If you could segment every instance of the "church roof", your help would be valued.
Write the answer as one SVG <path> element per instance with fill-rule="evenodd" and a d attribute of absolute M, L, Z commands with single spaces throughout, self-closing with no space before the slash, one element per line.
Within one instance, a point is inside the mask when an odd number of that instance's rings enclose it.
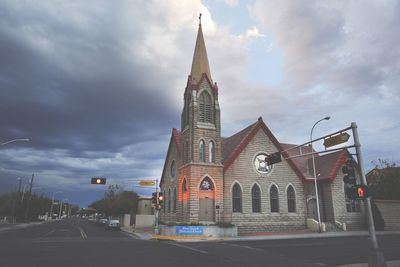
<path fill-rule="evenodd" d="M 200 20 L 197 36 L 194 53 L 192 62 L 191 73 L 190 72 L 191 79 L 195 81 L 195 82 L 199 82 L 201 79 L 204 72 L 212 83 L 207 53 L 204 39 L 202 29 L 201 22 Z"/>
<path fill-rule="evenodd" d="M 282 146 L 275 137 L 260 117 L 257 122 L 247 127 L 243 130 L 232 136 L 228 138 L 223 138 L 222 143 L 222 154 L 223 158 L 224 172 L 230 166 L 243 150 L 256 134 L 260 128 L 262 129 L 276 147 L 277 151 L 284 151 Z M 298 176 L 301 180 L 306 180 L 304 175 L 297 166 L 291 159 L 285 160 Z M 285 153 L 282 157 L 286 157 Z"/>
<path fill-rule="evenodd" d="M 222 137 L 221 139 L 222 147 L 222 162 L 224 162 L 232 153 L 235 149 L 239 147 L 239 145 L 251 131 L 252 129 L 258 123 L 254 123 L 252 124 L 241 131 L 231 136 L 226 138 Z"/>
<path fill-rule="evenodd" d="M 328 180 L 332 181 L 336 177 L 338 172 L 346 158 L 348 153 L 346 150 L 342 150 L 327 154 L 321 155 L 315 153 L 315 162 L 317 178 L 319 180 Z M 308 180 L 313 180 L 314 174 L 313 176 L 312 155 L 307 155 L 307 156 L 292 158 L 292 160 L 298 168 Z M 290 150 L 286 152 L 289 157 L 304 154 L 311 153 L 311 146 L 302 146 Z M 293 144 L 289 144 L 281 143 L 282 147 L 286 150 L 298 145 Z"/>

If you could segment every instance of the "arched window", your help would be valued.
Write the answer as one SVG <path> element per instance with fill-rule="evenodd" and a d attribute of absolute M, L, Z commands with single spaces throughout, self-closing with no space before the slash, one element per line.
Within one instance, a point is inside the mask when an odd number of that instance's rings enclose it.
<path fill-rule="evenodd" d="M 205 191 L 209 191 L 214 190 L 214 188 L 213 183 L 209 177 L 205 177 L 200 184 L 200 190 Z"/>
<path fill-rule="evenodd" d="M 176 212 L 177 208 L 177 192 L 175 187 L 174 189 L 174 193 L 173 193 L 174 195 L 173 202 L 174 200 L 173 205 L 173 212 Z"/>
<path fill-rule="evenodd" d="M 208 122 L 213 123 L 213 116 L 212 103 L 211 96 L 206 92 L 202 92 L 199 98 L 199 121 L 204 122 Z"/>
<path fill-rule="evenodd" d="M 240 185 L 237 183 L 236 182 L 232 189 L 232 211 L 235 212 L 242 212 L 242 191 Z"/>
<path fill-rule="evenodd" d="M 290 185 L 289 186 L 287 189 L 287 198 L 288 208 L 288 212 L 296 212 L 296 200 L 294 188 Z"/>
<path fill-rule="evenodd" d="M 185 180 L 184 178 L 182 185 L 182 192 L 186 192 L 187 190 L 186 178 Z"/>
<path fill-rule="evenodd" d="M 163 205 L 163 210 L 165 214 L 166 211 L 166 201 L 164 200 Z M 163 195 L 165 199 L 166 193 L 164 189 L 163 194 Z"/>
<path fill-rule="evenodd" d="M 209 162 L 211 163 L 215 162 L 215 146 L 213 141 L 210 141 L 209 144 Z"/>
<path fill-rule="evenodd" d="M 167 200 L 168 204 L 168 213 L 172 212 L 171 211 L 171 191 L 172 190 L 168 189 L 168 196 Z"/>
<path fill-rule="evenodd" d="M 186 163 L 186 149 L 185 151 L 186 148 L 184 142 L 182 145 L 183 158 L 182 159 L 183 164 Z"/>
<path fill-rule="evenodd" d="M 270 189 L 270 202 L 271 212 L 279 212 L 279 196 L 277 187 L 274 185 L 272 185 Z"/>
<path fill-rule="evenodd" d="M 255 183 L 252 189 L 252 212 L 261 212 L 261 192 L 259 186 L 256 184 Z"/>
<path fill-rule="evenodd" d="M 205 144 L 203 140 L 201 140 L 199 144 L 199 161 L 204 162 L 205 162 Z"/>
<path fill-rule="evenodd" d="M 190 159 L 189 152 L 189 143 L 187 140 L 185 144 L 184 157 L 184 161 L 185 163 L 189 162 L 189 157 Z"/>

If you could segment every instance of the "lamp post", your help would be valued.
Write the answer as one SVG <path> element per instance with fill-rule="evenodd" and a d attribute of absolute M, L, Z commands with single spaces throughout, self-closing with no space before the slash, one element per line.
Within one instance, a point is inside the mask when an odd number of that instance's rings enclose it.
<path fill-rule="evenodd" d="M 318 189 L 317 180 L 316 170 L 315 163 L 315 158 L 313 153 L 312 138 L 313 131 L 315 127 L 319 122 L 330 119 L 330 116 L 328 116 L 316 121 L 311 130 L 310 137 L 310 143 L 312 156 L 313 172 L 314 177 L 315 195 L 317 208 L 318 224 L 319 233 L 321 233 L 321 219 L 319 205 Z"/>
<path fill-rule="evenodd" d="M 56 191 L 58 192 L 53 192 L 52 196 L 52 200 L 50 212 L 50 218 L 52 221 L 53 217 L 53 210 L 54 198 L 55 194 L 62 193 L 62 191 Z"/>
<path fill-rule="evenodd" d="M 64 198 L 66 199 L 61 200 L 60 205 L 59 215 L 59 219 L 61 219 L 62 208 L 63 202 L 68 200 L 68 198 Z"/>

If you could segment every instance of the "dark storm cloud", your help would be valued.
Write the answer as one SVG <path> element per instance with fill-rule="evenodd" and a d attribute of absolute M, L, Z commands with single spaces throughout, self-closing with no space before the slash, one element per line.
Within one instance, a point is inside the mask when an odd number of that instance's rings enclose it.
<path fill-rule="evenodd" d="M 152 79 L 152 73 L 146 64 L 139 62 L 134 58 L 126 58 L 127 51 L 120 45 L 118 36 L 91 36 L 91 31 L 86 32 L 87 36 L 80 30 L 68 25 L 50 25 L 55 21 L 43 16 L 29 15 L 27 24 L 22 25 L 23 19 L 18 20 L 14 19 L 15 14 L 3 12 L 0 23 L 0 55 L 2 59 L 0 63 L 0 120 L 2 124 L 0 135 L 4 140 L 11 139 L 18 135 L 32 138 L 31 145 L 37 148 L 61 148 L 79 151 L 86 150 L 118 150 L 121 146 L 155 137 L 158 127 L 167 128 L 172 122 L 171 110 L 155 92 L 157 84 L 151 84 L 147 81 Z M 144 129 L 155 129 L 149 132 Z M 31 28 L 27 32 L 26 27 Z"/>
<path fill-rule="evenodd" d="M 2 147 L 0 152 L 0 193 L 13 189 L 16 177 L 21 176 L 25 180 L 34 172 L 37 176 L 37 185 L 51 192 L 60 186 L 75 190 L 86 185 L 90 176 L 101 175 L 113 178 L 116 183 L 123 182 L 125 178 L 147 177 L 156 174 L 162 164 L 171 128 L 179 122 L 178 105 L 169 101 L 166 95 L 175 85 L 177 66 L 170 73 L 169 62 L 157 63 L 162 60 L 151 49 L 151 45 L 156 47 L 172 60 L 162 48 L 162 43 L 145 43 L 151 25 L 163 24 L 164 18 L 155 14 L 150 1 L 136 2 L 122 1 L 117 4 L 106 1 L 98 1 L 95 6 L 79 1 L 58 2 L 48 1 L 1 1 L 0 6 L 0 142 L 18 138 L 31 138 L 29 143 L 15 143 Z M 182 75 L 183 85 L 186 75 Z"/>

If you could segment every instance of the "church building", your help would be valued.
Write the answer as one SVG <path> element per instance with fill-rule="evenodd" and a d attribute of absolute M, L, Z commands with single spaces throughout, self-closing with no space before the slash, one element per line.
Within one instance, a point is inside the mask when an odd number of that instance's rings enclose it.
<path fill-rule="evenodd" d="M 164 202 L 160 212 L 160 221 L 164 223 L 192 223 L 207 224 L 230 223 L 238 227 L 239 233 L 263 231 L 281 231 L 305 229 L 309 226 L 308 219 L 317 220 L 317 213 L 313 173 L 310 156 L 289 159 L 291 155 L 305 154 L 310 152 L 310 146 L 304 146 L 289 150 L 297 145 L 281 143 L 274 136 L 261 117 L 244 129 L 229 137 L 221 137 L 221 110 L 219 104 L 219 90 L 211 75 L 206 48 L 200 20 L 191 68 L 184 92 L 184 104 L 181 116 L 181 129 L 172 129 L 171 136 L 160 182 L 160 189 L 164 196 Z M 329 231 L 330 227 L 339 229 L 364 228 L 364 211 L 359 202 L 347 199 L 344 192 L 342 165 L 349 155 L 346 150 L 315 157 L 321 220 Z M 282 162 L 269 166 L 266 162 L 266 156 L 276 152 L 286 152 L 282 156 Z"/>

